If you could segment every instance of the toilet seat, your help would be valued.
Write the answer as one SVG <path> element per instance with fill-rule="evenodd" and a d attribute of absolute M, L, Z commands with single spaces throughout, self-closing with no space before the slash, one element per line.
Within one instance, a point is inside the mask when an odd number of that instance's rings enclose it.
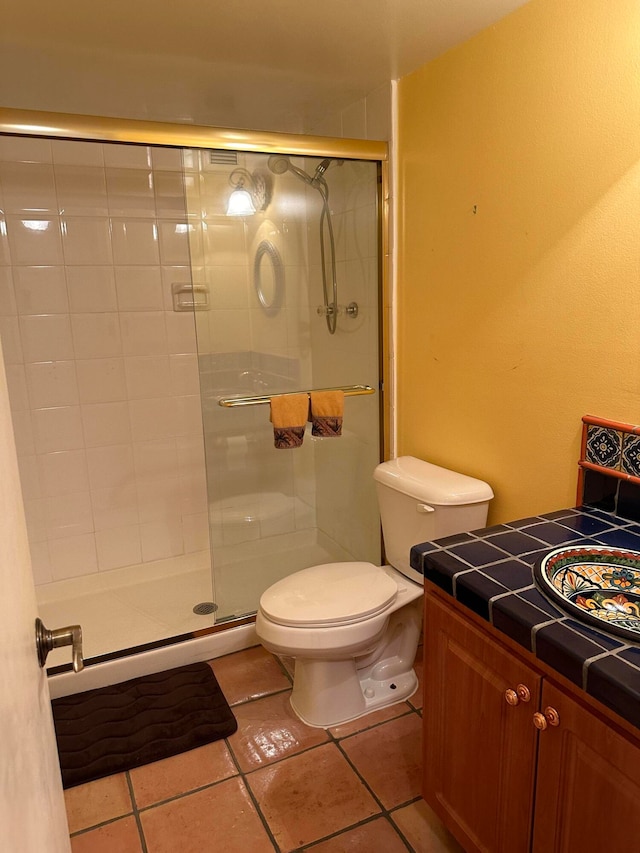
<path fill-rule="evenodd" d="M 383 569 L 368 562 L 343 562 L 317 565 L 297 572 L 277 582 L 264 593 L 260 600 L 260 609 L 267 618 L 277 624 L 293 627 L 323 627 L 352 624 L 372 617 L 384 611 L 395 600 L 398 593 L 398 584 Z"/>

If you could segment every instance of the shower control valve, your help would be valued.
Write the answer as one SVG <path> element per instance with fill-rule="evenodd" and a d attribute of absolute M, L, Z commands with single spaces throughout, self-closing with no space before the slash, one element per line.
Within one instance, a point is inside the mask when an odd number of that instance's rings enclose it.
<path fill-rule="evenodd" d="M 344 308 L 344 312 L 350 317 L 354 319 L 358 317 L 359 311 L 359 307 L 357 302 L 352 302 Z"/>
<path fill-rule="evenodd" d="M 348 306 L 340 305 L 337 306 L 337 314 L 341 315 L 345 314 L 353 319 L 357 318 L 359 314 L 359 307 L 357 302 L 351 302 Z M 329 305 L 318 306 L 316 310 L 319 316 L 333 316 L 336 311 L 336 307 L 333 303 Z"/>

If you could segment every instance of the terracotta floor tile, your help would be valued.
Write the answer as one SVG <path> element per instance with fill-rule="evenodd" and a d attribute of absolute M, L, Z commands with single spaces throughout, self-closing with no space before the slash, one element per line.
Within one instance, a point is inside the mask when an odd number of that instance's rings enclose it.
<path fill-rule="evenodd" d="M 395 705 L 389 706 L 356 719 L 330 728 L 329 730 L 333 736 L 339 739 L 364 730 L 378 724 L 405 714 L 411 710 L 410 706 L 406 702 L 402 702 Z"/>
<path fill-rule="evenodd" d="M 291 687 L 291 683 L 283 672 L 273 656 L 261 646 L 257 646 L 213 660 L 209 662 L 227 701 L 230 705 L 264 696 Z"/>
<path fill-rule="evenodd" d="M 359 772 L 387 809 L 391 808 L 419 796 L 421 787 L 421 736 L 422 722 L 418 714 L 412 713 L 340 741 L 341 746 Z"/>
<path fill-rule="evenodd" d="M 64 793 L 70 833 L 91 827 L 103 822 L 131 813 L 133 809 L 127 781 L 124 772 L 68 789 Z"/>
<path fill-rule="evenodd" d="M 423 647 L 421 644 L 418 648 L 413 668 L 417 675 L 419 684 L 418 691 L 407 701 L 415 708 L 420 710 L 423 706 L 423 686 L 422 682 L 423 666 Z"/>
<path fill-rule="evenodd" d="M 395 830 L 385 817 L 381 817 L 373 821 L 345 832 L 333 838 L 307 849 L 311 853 L 407 853 L 407 848 Z"/>
<path fill-rule="evenodd" d="M 227 853 L 273 853 L 274 848 L 254 807 L 245 786 L 239 778 L 233 778 L 203 790 L 141 812 L 141 819 L 148 853 L 203 853 L 207 851 L 218 850 Z"/>
<path fill-rule="evenodd" d="M 229 738 L 229 744 L 243 772 L 248 772 L 327 741 L 329 737 L 325 730 L 308 726 L 301 722 L 292 709 L 290 703 L 290 690 L 234 707 L 234 711 L 238 722 L 238 731 Z"/>
<path fill-rule="evenodd" d="M 142 847 L 138 827 L 134 817 L 130 816 L 74 837 L 71 840 L 72 853 L 119 853 L 142 853 Z"/>
<path fill-rule="evenodd" d="M 271 830 L 281 849 L 285 853 L 324 837 L 378 813 L 379 808 L 362 783 L 334 744 L 325 744 L 251 773 L 247 779 Z"/>
<path fill-rule="evenodd" d="M 175 756 L 130 770 L 130 774 L 137 806 L 141 808 L 222 780 L 237 774 L 235 765 L 223 739 Z"/>
<path fill-rule="evenodd" d="M 420 853 L 464 853 L 463 849 L 449 832 L 424 800 L 419 800 L 391 813 L 391 818 L 414 849 Z"/>

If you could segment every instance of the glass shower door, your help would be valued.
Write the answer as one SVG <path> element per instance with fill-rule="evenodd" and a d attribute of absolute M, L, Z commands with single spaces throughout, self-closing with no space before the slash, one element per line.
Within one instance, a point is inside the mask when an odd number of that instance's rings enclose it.
<path fill-rule="evenodd" d="M 340 560 L 380 561 L 380 530 L 372 473 L 380 458 L 379 335 L 378 163 L 201 150 L 187 152 L 187 197 L 206 460 L 209 519 L 217 622 L 255 612 L 261 593 L 278 579 L 307 566 Z M 340 437 L 313 437 L 309 424 L 301 448 L 275 449 L 268 400 L 269 395 L 355 385 L 371 387 L 372 393 L 345 397 L 343 432 Z M 227 215 L 228 198 L 237 184 L 250 191 L 258 211 L 250 216 Z M 227 405 L 238 398 L 245 398 L 249 405 Z M 268 398 L 253 405 L 255 397 Z"/>
<path fill-rule="evenodd" d="M 177 312 L 172 288 L 190 289 L 192 279 L 181 153 L 178 149 L 124 144 L 0 136 L 0 333 L 8 381 L 39 614 L 48 626 L 82 623 L 87 659 L 201 630 L 213 625 L 213 617 L 194 613 L 193 607 L 212 598 L 201 410 L 193 314 Z M 63 648 L 49 655 L 47 666 L 66 664 L 70 655 Z"/>

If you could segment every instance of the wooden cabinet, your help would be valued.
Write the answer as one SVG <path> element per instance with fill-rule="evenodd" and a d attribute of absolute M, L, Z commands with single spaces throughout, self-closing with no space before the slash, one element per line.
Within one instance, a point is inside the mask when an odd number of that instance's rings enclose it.
<path fill-rule="evenodd" d="M 467 850 L 521 853 L 529 849 L 532 801 L 534 790 L 537 733 L 531 722 L 532 710 L 540 703 L 541 675 L 523 664 L 439 599 L 427 595 L 425 620 L 424 747 L 425 798 Z M 509 705 L 504 698 L 506 689 L 516 690 L 518 684 L 526 687 L 531 695 L 530 701 Z"/>
<path fill-rule="evenodd" d="M 542 694 L 542 708 L 551 707 L 558 711 L 559 725 L 540 732 L 533 840 L 533 853 L 629 853 L 640 848 L 640 748 L 611 728 L 608 724 L 579 704 L 552 683 L 544 682 Z"/>
<path fill-rule="evenodd" d="M 547 678 L 547 673 L 508 648 L 483 627 L 474 623 L 448 599 L 428 590 L 426 596 L 424 698 L 424 797 L 467 851 L 557 853 L 627 853 L 640 848 L 640 747 Z M 558 713 L 559 725 L 549 725 L 547 718 L 554 722 L 553 709 Z M 533 718 L 535 713 L 544 730 L 535 729 Z"/>

